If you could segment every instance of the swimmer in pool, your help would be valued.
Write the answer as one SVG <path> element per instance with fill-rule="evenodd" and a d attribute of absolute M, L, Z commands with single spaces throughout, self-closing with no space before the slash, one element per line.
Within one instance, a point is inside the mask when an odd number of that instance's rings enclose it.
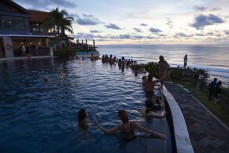
<path fill-rule="evenodd" d="M 48 82 L 48 77 L 46 76 L 44 77 L 43 78 L 44 82 Z"/>
<path fill-rule="evenodd" d="M 88 123 L 87 119 L 88 115 L 87 111 L 85 110 L 87 109 L 81 109 L 78 113 L 78 127 L 79 127 L 84 130 L 87 130 L 89 126 Z"/>
<path fill-rule="evenodd" d="M 128 116 L 128 115 L 127 111 L 123 110 L 119 110 L 121 111 L 118 111 L 118 117 L 122 122 L 122 124 L 120 124 L 110 129 L 106 129 L 100 125 L 95 117 L 94 116 L 94 121 L 98 128 L 102 130 L 105 134 L 109 134 L 113 133 L 117 131 L 120 131 L 123 138 L 127 140 L 131 140 L 131 139 L 135 138 L 135 134 L 134 133 L 135 129 L 138 129 L 142 131 L 150 134 L 150 135 L 158 137 L 162 139 L 166 140 L 166 135 L 164 134 L 159 133 L 146 128 L 139 124 L 135 121 L 129 121 Z"/>

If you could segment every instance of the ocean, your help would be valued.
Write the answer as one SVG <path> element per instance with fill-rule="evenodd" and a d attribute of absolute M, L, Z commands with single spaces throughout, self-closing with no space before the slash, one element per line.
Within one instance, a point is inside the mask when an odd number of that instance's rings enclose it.
<path fill-rule="evenodd" d="M 188 62 L 187 67 L 194 68 L 206 69 L 210 76 L 209 80 L 212 80 L 213 78 L 217 78 L 223 82 L 223 85 L 228 86 L 229 84 L 229 46 L 224 46 L 202 45 L 99 45 L 98 50 L 101 55 L 110 54 L 119 58 L 123 56 L 126 58 L 130 58 L 137 61 L 137 63 L 159 62 L 159 55 L 163 55 L 165 59 L 170 65 L 172 67 L 183 66 L 183 58 L 187 53 L 188 58 Z"/>

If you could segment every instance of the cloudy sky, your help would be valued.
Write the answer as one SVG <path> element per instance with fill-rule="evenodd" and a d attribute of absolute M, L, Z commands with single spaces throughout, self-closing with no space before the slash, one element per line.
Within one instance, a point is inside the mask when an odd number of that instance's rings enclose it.
<path fill-rule="evenodd" d="M 34 1 L 30 0 L 13 0 L 26 9 L 34 9 L 48 12 L 57 7 L 60 9 L 65 9 L 75 20 L 73 24 L 73 28 L 75 37 L 81 39 L 88 39 L 90 40 L 95 39 L 98 44 L 229 44 L 229 0 L 143 0 L 145 1 L 139 0 L 38 0 Z"/>

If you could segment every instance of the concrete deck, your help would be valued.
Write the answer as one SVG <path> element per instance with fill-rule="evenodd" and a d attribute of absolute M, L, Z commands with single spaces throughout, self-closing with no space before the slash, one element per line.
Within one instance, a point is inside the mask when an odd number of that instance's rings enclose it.
<path fill-rule="evenodd" d="M 179 85 L 168 82 L 166 82 L 165 85 L 168 91 L 172 94 L 179 106 L 184 116 L 192 146 L 195 153 L 229 153 L 229 134 L 228 127 L 222 125 L 222 123 L 211 113 L 194 97 L 192 95 L 188 90 Z"/>

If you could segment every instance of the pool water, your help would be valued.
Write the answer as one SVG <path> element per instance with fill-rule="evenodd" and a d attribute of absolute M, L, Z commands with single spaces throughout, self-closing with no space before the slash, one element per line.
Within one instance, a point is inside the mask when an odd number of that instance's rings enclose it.
<path fill-rule="evenodd" d="M 165 119 L 153 119 L 150 123 L 146 123 L 145 118 L 141 116 L 137 110 L 144 106 L 145 97 L 141 83 L 141 79 L 142 75 L 135 76 L 131 69 L 125 68 L 124 70 L 120 70 L 117 65 L 103 64 L 100 60 L 96 61 L 84 60 L 73 60 L 65 61 L 54 59 L 33 59 L 32 61 L 22 60 L 0 61 L 0 152 L 5 153 L 42 153 L 62 153 L 60 152 L 69 153 L 75 152 L 86 153 L 106 153 L 135 152 L 139 153 L 148 152 L 171 152 L 171 143 L 169 129 Z M 119 133 L 108 135 L 104 135 L 93 123 L 93 116 L 96 115 L 97 119 L 104 127 L 109 128 L 114 126 L 121 122 L 117 119 L 117 111 L 121 109 L 128 110 L 130 120 L 136 120 L 141 124 L 155 131 L 166 133 L 168 138 L 165 142 L 159 139 L 153 139 L 146 136 L 141 136 L 145 133 L 135 132 L 140 136 L 128 143 L 124 143 L 120 138 Z M 83 108 L 88 109 L 90 125 L 87 131 L 79 129 L 77 125 L 77 112 Z M 48 82 L 44 82 L 43 77 L 48 77 Z"/>

